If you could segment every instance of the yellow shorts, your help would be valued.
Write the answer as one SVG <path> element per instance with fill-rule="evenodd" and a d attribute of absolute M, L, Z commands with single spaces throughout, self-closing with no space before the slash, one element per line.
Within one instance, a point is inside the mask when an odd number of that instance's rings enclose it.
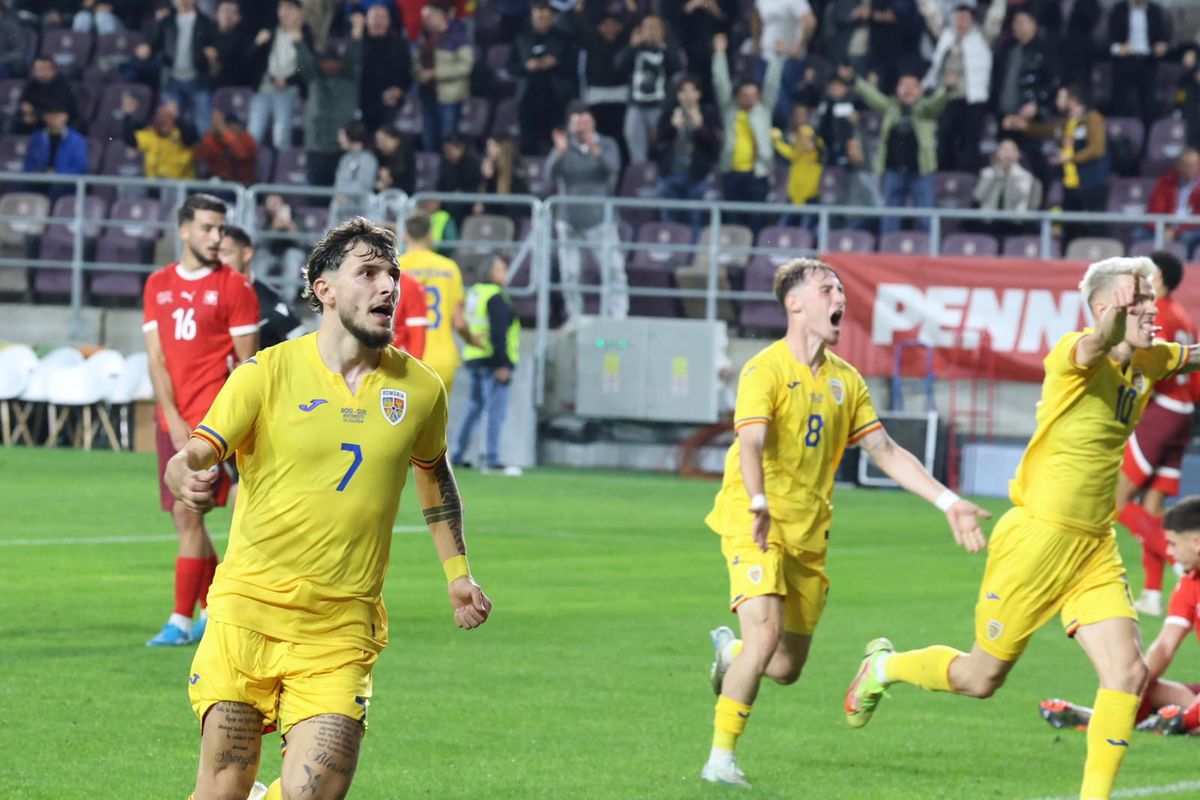
<path fill-rule="evenodd" d="M 243 628 L 210 620 L 193 660 L 189 681 L 189 699 L 202 724 L 207 711 L 218 702 L 236 702 L 251 705 L 264 716 L 264 732 L 278 727 L 284 735 L 297 723 L 321 714 L 340 714 L 360 721 L 365 729 L 372 684 L 371 671 L 378 653 L 341 645 L 320 645 L 286 642 Z"/>
<path fill-rule="evenodd" d="M 1009 510 L 996 525 L 989 543 L 989 554 L 977 602 L 975 620 L 975 640 L 984 651 L 1004 661 L 1013 661 L 1022 654 L 1031 635 L 1058 613 L 1067 636 L 1073 636 L 1079 627 L 1113 618 L 1137 618 L 1114 534 L 1093 536 L 1032 518 L 1020 507 Z"/>
<path fill-rule="evenodd" d="M 778 595 L 784 597 L 785 615 L 785 632 L 813 635 L 825 607 L 830 582 L 824 571 L 826 553 L 802 550 L 771 541 L 766 554 L 749 538 L 722 537 L 722 550 L 730 575 L 730 609 L 735 612 L 741 604 L 752 597 Z"/>

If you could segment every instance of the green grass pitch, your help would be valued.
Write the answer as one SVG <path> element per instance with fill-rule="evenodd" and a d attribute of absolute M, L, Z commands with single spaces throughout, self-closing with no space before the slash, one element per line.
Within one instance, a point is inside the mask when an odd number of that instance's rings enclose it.
<path fill-rule="evenodd" d="M 736 791 L 701 784 L 697 776 L 710 744 L 713 698 L 707 681 L 709 628 L 731 622 L 718 540 L 702 526 L 716 484 L 663 476 L 541 469 L 521 479 L 461 474 L 474 570 L 496 605 L 491 622 L 471 634 L 453 627 L 438 565 L 411 491 L 402 502 L 386 595 L 392 623 L 390 644 L 377 666 L 369 724 L 353 798 L 704 798 L 732 796 Z M 142 455 L 5 449 L 0 454 L 0 796 L 6 798 L 186 798 L 196 769 L 198 729 L 185 695 L 192 649 L 150 650 L 144 646 L 170 610 L 174 549 L 168 516 L 158 510 L 152 457 Z M 887 634 L 902 648 L 938 643 L 970 647 L 975 590 L 985 559 L 956 549 L 939 513 L 904 493 L 839 489 L 829 564 L 833 590 L 807 669 L 797 686 L 765 686 L 739 753 L 757 798 L 1034 798 L 1070 796 L 1077 788 L 1086 746 L 1081 732 L 1056 733 L 1037 716 L 1038 699 L 1056 695 L 1090 703 L 1096 683 L 1084 656 L 1054 622 L 1039 633 L 1005 688 L 990 701 L 930 695 L 900 686 L 864 731 L 851 730 L 842 719 L 842 696 L 868 638 Z M 1195 741 L 1137 735 L 1119 780 L 1122 788 L 1161 786 L 1195 779 Z M 1189 639 L 1169 676 L 1200 681 L 1200 647 Z M 268 781 L 278 774 L 278 736 L 269 736 L 261 774 Z M 1121 535 L 1134 586 L 1141 584 L 1131 539 Z M 228 513 L 210 515 L 213 532 L 228 531 Z M 1149 620 L 1144 635 L 1149 642 L 1161 623 Z"/>

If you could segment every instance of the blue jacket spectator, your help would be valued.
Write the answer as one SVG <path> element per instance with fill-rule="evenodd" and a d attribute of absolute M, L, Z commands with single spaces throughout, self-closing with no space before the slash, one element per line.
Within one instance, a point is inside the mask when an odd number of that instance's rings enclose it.
<path fill-rule="evenodd" d="M 24 169 L 27 173 L 64 175 L 82 175 L 88 172 L 88 152 L 85 137 L 68 125 L 69 113 L 60 107 L 52 107 L 44 112 L 43 117 L 45 125 L 32 134 L 27 147 Z M 36 184 L 31 189 L 44 192 L 53 200 L 74 190 L 70 184 Z"/>

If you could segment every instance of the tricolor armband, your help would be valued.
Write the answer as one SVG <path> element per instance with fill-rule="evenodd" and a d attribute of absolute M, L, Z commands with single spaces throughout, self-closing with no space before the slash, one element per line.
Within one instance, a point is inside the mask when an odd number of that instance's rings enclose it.
<path fill-rule="evenodd" d="M 450 583 L 461 577 L 470 576 L 470 570 L 466 555 L 456 555 L 447 560 L 442 563 L 447 582 Z"/>

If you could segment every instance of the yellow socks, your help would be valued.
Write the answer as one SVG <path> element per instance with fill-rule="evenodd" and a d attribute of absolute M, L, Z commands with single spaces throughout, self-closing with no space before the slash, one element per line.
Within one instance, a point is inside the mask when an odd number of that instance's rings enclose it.
<path fill-rule="evenodd" d="M 953 692 L 948 673 L 951 662 L 956 658 L 967 654 L 950 647 L 935 645 L 924 649 L 892 654 L 887 657 L 883 665 L 884 676 L 876 676 L 886 683 L 899 682 L 910 684 L 929 691 Z"/>
<path fill-rule="evenodd" d="M 1109 800 L 1118 769 L 1128 749 L 1137 710 L 1140 701 L 1138 695 L 1100 688 L 1097 693 L 1094 708 L 1087 730 L 1087 757 L 1080 797 L 1084 800 Z"/>
<path fill-rule="evenodd" d="M 735 749 L 737 740 L 744 731 L 750 715 L 751 706 L 731 699 L 724 695 L 720 695 L 716 705 L 713 745 L 713 749 L 731 752 Z"/>

